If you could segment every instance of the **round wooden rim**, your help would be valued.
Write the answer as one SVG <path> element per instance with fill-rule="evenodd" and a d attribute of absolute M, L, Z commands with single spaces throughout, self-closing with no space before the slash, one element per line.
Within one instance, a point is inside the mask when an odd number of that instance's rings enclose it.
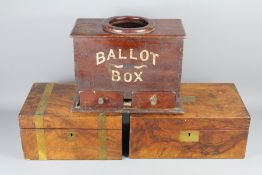
<path fill-rule="evenodd" d="M 151 32 L 155 30 L 155 26 L 152 20 L 143 17 L 135 16 L 115 16 L 113 17 L 107 18 L 103 23 L 103 30 L 110 33 L 117 34 L 146 34 Z M 146 25 L 142 27 L 128 28 L 114 26 L 111 24 L 118 21 L 127 22 L 138 21 L 145 22 L 146 24 Z"/>

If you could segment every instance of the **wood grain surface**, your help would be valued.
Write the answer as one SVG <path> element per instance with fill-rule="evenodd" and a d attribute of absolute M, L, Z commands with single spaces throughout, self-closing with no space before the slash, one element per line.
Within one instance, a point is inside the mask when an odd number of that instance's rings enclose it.
<path fill-rule="evenodd" d="M 19 117 L 19 125 L 20 123 L 22 145 L 25 159 L 38 159 L 44 160 L 61 159 L 122 159 L 122 116 L 118 113 L 83 113 L 71 112 L 71 108 L 73 103 L 73 98 L 75 90 L 75 84 L 35 83 L 32 88 L 21 110 Z"/>
<path fill-rule="evenodd" d="M 73 29 L 72 34 L 74 45 L 75 76 L 77 84 L 77 88 L 80 97 L 80 104 L 86 104 L 89 98 L 81 97 L 85 95 L 84 91 L 118 91 L 122 93 L 124 99 L 131 99 L 133 91 L 166 91 L 175 92 L 177 107 L 180 107 L 179 89 L 180 89 L 182 65 L 183 45 L 183 41 L 185 34 L 182 23 L 180 19 L 150 19 L 156 28 L 151 33 L 141 34 L 137 34 L 128 33 L 123 35 L 107 32 L 103 30 L 105 19 L 98 19 L 88 18 L 86 19 L 78 19 Z M 80 108 L 84 111 L 88 111 L 88 108 L 80 105 Z M 102 109 L 102 107 L 96 105 L 92 107 Z M 118 28 L 118 30 L 125 30 L 128 28 Z M 115 107 L 116 110 L 122 107 Z M 134 30 L 137 28 L 129 28 Z M 128 22 L 132 23 L 132 21 L 126 21 Z M 162 108 L 169 108 L 165 106 Z"/>
<path fill-rule="evenodd" d="M 98 118 L 97 116 L 101 113 L 93 113 L 71 112 L 71 109 L 73 104 L 73 100 L 75 93 L 75 84 L 54 84 L 54 87 L 50 96 L 48 100 L 43 119 L 44 121 L 44 128 L 75 128 L 96 129 L 100 129 L 98 125 Z M 35 114 L 37 108 L 40 101 L 46 85 L 46 83 L 35 83 L 32 88 L 20 112 L 19 117 L 20 128 L 35 128 L 34 122 Z M 117 113 L 106 113 L 106 124 L 104 129 L 117 129 L 121 130 L 122 126 L 121 119 L 121 114 Z"/>
<path fill-rule="evenodd" d="M 154 92 L 146 91 L 148 92 L 143 92 L 139 91 L 141 92 L 133 92 L 132 97 L 132 107 L 134 108 L 143 109 L 147 109 L 150 111 L 151 108 L 158 108 L 162 109 L 171 108 L 175 108 L 176 106 L 176 93 L 174 92 Z M 155 104 L 153 103 L 155 100 Z"/>
<path fill-rule="evenodd" d="M 181 92 L 184 99 L 191 99 L 184 102 L 185 115 L 151 114 L 131 114 L 130 121 L 130 157 L 133 158 L 243 158 L 245 154 L 250 118 L 248 113 L 234 85 L 232 84 L 181 84 Z M 198 142 L 182 142 L 179 136 L 183 131 L 195 131 L 199 132 L 199 138 Z"/>
<path fill-rule="evenodd" d="M 105 138 L 101 141 L 100 135 L 101 130 L 74 129 L 44 129 L 45 143 L 45 153 L 48 160 L 70 160 L 101 159 L 122 159 L 122 138 L 120 130 L 104 130 Z M 36 133 L 35 129 L 21 129 L 20 134 L 21 132 L 22 144 L 25 159 L 35 160 L 39 160 L 39 152 L 36 137 Z M 75 134 L 74 138 L 70 140 L 71 133 Z"/>
<path fill-rule="evenodd" d="M 117 35 L 104 31 L 102 25 L 105 20 L 106 19 L 98 18 L 78 18 L 76 22 L 71 34 L 74 37 L 119 37 L 119 35 Z M 152 36 L 150 37 L 157 36 L 155 37 L 162 36 L 171 37 L 184 38 L 185 34 L 185 33 L 184 29 L 182 25 L 182 21 L 179 19 L 153 19 L 155 26 L 157 26 L 154 31 L 154 32 L 146 34 L 143 34 L 143 36 Z M 139 35 L 135 34 L 133 35 L 131 34 L 126 36 L 139 37 Z"/>

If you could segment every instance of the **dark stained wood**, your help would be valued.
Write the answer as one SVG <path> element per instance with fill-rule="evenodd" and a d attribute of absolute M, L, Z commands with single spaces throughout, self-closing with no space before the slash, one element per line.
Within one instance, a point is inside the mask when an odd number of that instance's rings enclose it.
<path fill-rule="evenodd" d="M 85 108 L 85 107 L 98 108 L 121 108 L 123 105 L 123 96 L 121 92 L 116 92 L 118 91 L 113 92 L 109 91 L 83 91 L 85 92 L 80 92 L 80 107 Z"/>
<path fill-rule="evenodd" d="M 184 99 L 192 99 L 184 103 L 185 115 L 157 114 L 131 114 L 130 121 L 130 157 L 133 158 L 244 158 L 250 121 L 249 115 L 234 85 L 235 84 L 216 84 L 181 84 L 181 92 Z M 199 132 L 199 142 L 182 142 L 179 137 L 182 131 L 195 131 Z"/>
<path fill-rule="evenodd" d="M 87 37 L 85 36 L 94 37 L 119 37 L 119 36 L 112 33 L 107 33 L 109 32 L 104 31 L 102 25 L 105 19 L 101 18 L 78 18 L 76 22 L 71 34 L 74 37 Z M 182 23 L 183 22 L 179 19 L 153 19 L 154 25 L 156 26 L 154 32 L 146 34 L 143 36 L 154 37 L 159 37 L 163 36 L 168 37 L 185 38 L 185 32 Z M 137 34 L 133 34 L 132 37 L 138 37 Z"/>
<path fill-rule="evenodd" d="M 132 95 L 132 107 L 135 108 L 142 108 L 146 109 L 155 108 L 163 108 L 161 109 L 170 108 L 175 108 L 176 106 L 176 93 L 174 92 L 143 92 L 139 91 L 141 92 L 134 92 Z"/>
<path fill-rule="evenodd" d="M 181 20 L 177 19 L 151 19 L 149 23 L 156 27 L 152 32 L 143 34 L 133 33 L 136 28 L 132 28 L 131 33 L 118 34 L 107 32 L 103 30 L 104 19 L 78 19 L 72 32 L 74 44 L 75 74 L 78 92 L 93 91 L 118 91 L 122 93 L 124 98 L 128 99 L 132 98 L 132 92 L 139 91 L 165 91 L 176 92 L 176 99 L 177 107 L 180 107 L 179 91 L 181 79 L 182 56 L 183 50 L 183 39 L 185 35 Z M 82 98 L 80 92 L 80 100 L 89 100 L 86 98 Z M 125 30 L 128 28 L 118 28 L 120 30 Z M 136 29 L 144 29 L 142 26 Z M 85 111 L 84 106 L 82 111 Z"/>
<path fill-rule="evenodd" d="M 75 90 L 75 84 L 54 84 L 52 92 L 48 99 L 48 101 L 43 115 L 41 116 L 36 115 L 36 111 L 39 104 L 47 83 L 35 83 L 32 88 L 21 110 L 19 117 L 19 123 L 21 131 L 21 138 L 25 159 L 40 159 L 38 143 L 45 147 L 45 153 L 46 159 L 122 159 L 122 117 L 120 113 L 85 113 L 71 112 Z M 38 121 L 40 116 L 43 122 L 43 126 L 40 128 L 36 128 L 36 121 Z M 37 133 L 40 135 L 37 138 Z"/>
<path fill-rule="evenodd" d="M 126 16 L 114 16 L 116 17 L 111 17 L 107 19 L 103 22 L 103 27 L 104 31 L 111 33 L 118 34 L 126 34 L 124 35 L 131 34 L 147 34 L 152 32 L 156 29 L 155 25 L 152 20 L 144 18 L 145 17 Z"/>

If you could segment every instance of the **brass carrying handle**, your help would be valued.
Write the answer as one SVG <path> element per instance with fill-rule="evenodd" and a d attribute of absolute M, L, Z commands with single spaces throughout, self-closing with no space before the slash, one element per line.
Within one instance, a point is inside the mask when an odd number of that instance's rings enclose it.
<path fill-rule="evenodd" d="M 135 16 L 114 16 L 116 17 L 111 17 L 105 20 L 103 24 L 103 30 L 110 33 L 117 34 L 139 34 L 146 34 L 151 32 L 155 30 L 155 26 L 152 20 L 143 17 Z"/>

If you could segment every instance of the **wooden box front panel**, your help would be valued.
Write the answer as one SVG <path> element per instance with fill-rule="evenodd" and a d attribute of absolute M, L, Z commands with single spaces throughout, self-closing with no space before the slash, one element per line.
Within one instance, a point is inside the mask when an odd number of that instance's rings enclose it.
<path fill-rule="evenodd" d="M 171 91 L 178 92 L 180 86 L 183 43 L 183 39 L 176 38 L 162 37 L 149 38 L 141 36 L 142 37 L 74 37 L 75 61 L 75 71 L 77 83 L 77 87 L 79 91 L 95 90 L 106 91 L 118 91 L 122 92 L 125 98 L 131 98 L 132 91 Z"/>
<path fill-rule="evenodd" d="M 132 107 L 135 108 L 149 109 L 154 108 L 163 108 L 161 109 L 170 108 L 175 108 L 176 106 L 176 93 L 174 92 L 152 92 L 146 91 L 148 92 L 134 92 L 132 95 Z"/>
<path fill-rule="evenodd" d="M 153 130 L 149 129 L 133 130 L 131 128 L 130 139 L 130 152 L 129 154 L 130 158 L 244 158 L 245 154 L 248 132 L 249 131 L 243 130 L 239 131 L 227 130 L 217 130 L 219 131 L 211 130 L 169 130 L 161 129 Z M 199 132 L 199 136 L 198 141 L 184 141 L 180 138 L 181 132 L 195 132 L 195 131 Z"/>
<path fill-rule="evenodd" d="M 39 159 L 43 160 L 48 159 L 121 159 L 122 155 L 122 117 L 120 113 L 90 113 L 72 112 L 71 109 L 73 103 L 73 99 L 75 91 L 75 84 L 35 83 L 32 88 L 20 112 L 19 118 L 19 122 L 21 133 L 21 138 L 25 159 Z"/>
<path fill-rule="evenodd" d="M 119 108 L 123 107 L 123 95 L 121 92 L 117 91 L 111 92 L 113 91 L 83 91 L 81 92 L 80 93 L 80 107 L 85 108 Z"/>
<path fill-rule="evenodd" d="M 131 114 L 130 119 L 130 157 L 133 158 L 244 158 L 250 122 L 250 117 L 234 85 L 232 84 L 181 84 L 181 92 L 183 99 L 183 105 L 185 112 L 183 115 L 166 114 Z"/>
<path fill-rule="evenodd" d="M 25 159 L 36 160 L 74 160 L 97 159 L 122 159 L 122 130 L 97 130 L 75 129 L 21 129 L 21 133 L 22 145 Z"/>

